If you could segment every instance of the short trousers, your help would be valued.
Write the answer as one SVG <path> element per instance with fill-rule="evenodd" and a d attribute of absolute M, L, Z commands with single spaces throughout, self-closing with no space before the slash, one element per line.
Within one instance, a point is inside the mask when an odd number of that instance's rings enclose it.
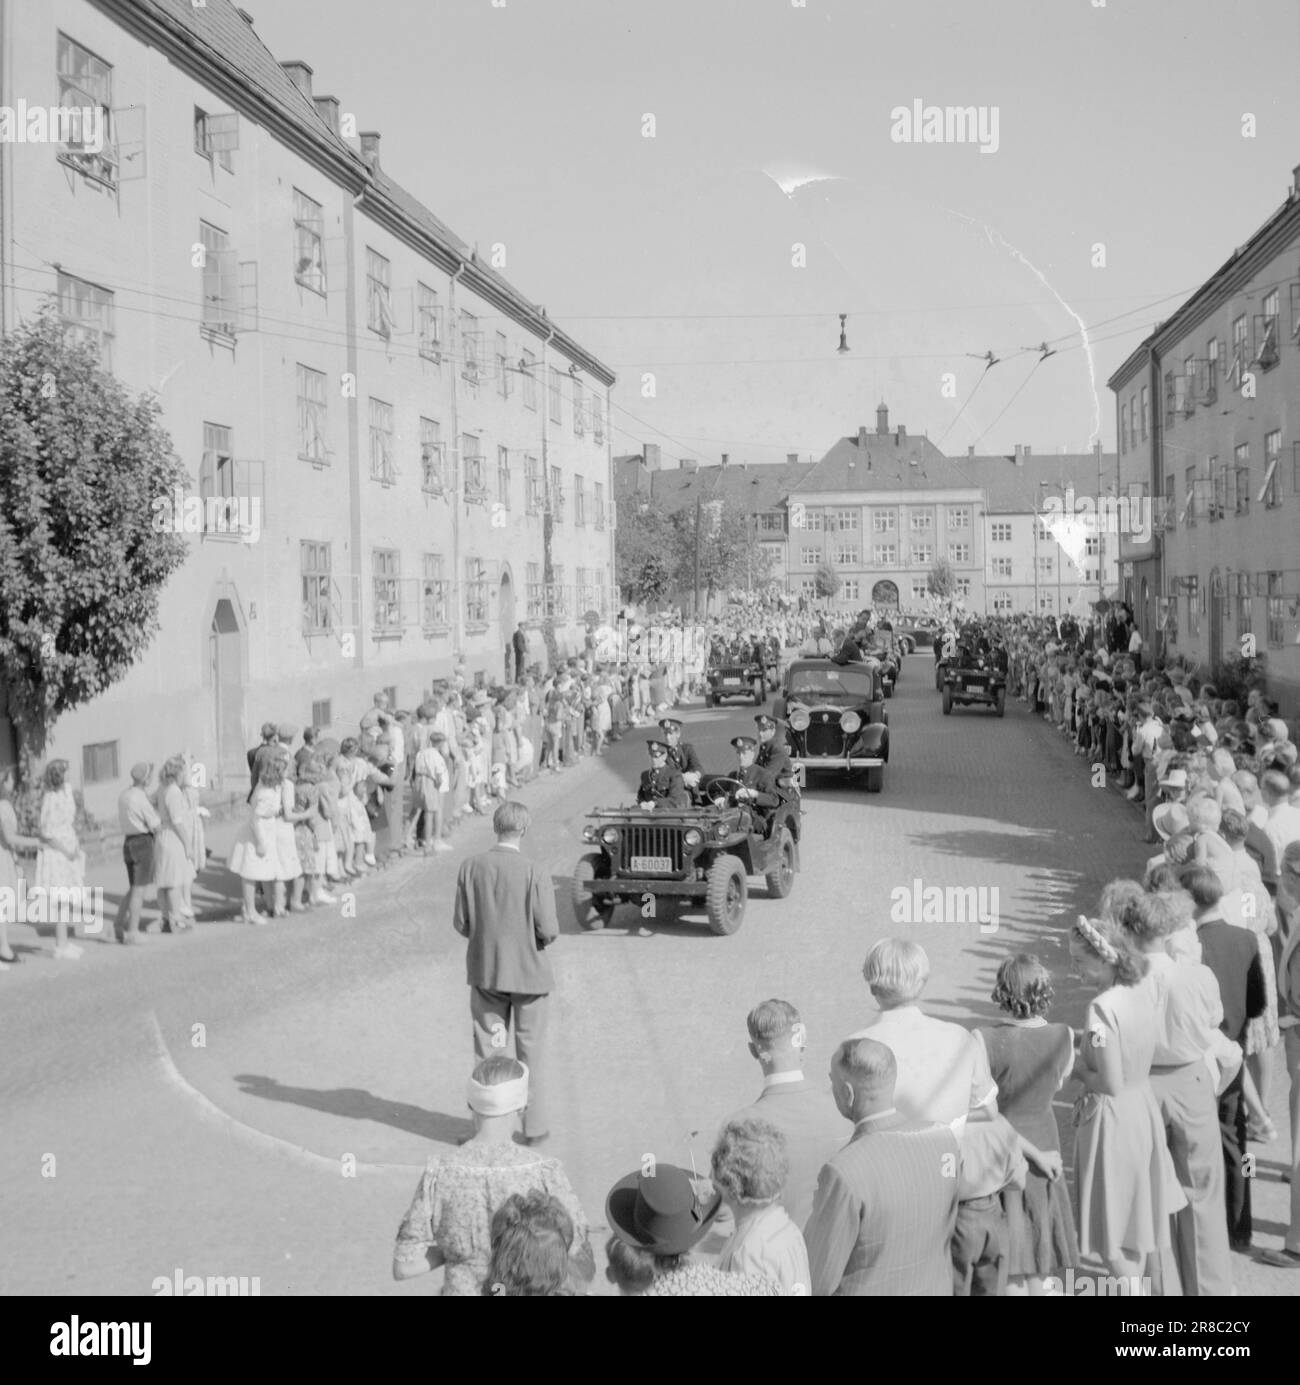
<path fill-rule="evenodd" d="M 152 882 L 154 862 L 154 837 L 150 833 L 126 835 L 123 842 L 123 859 L 127 870 L 129 886 L 134 887 L 147 885 Z"/>

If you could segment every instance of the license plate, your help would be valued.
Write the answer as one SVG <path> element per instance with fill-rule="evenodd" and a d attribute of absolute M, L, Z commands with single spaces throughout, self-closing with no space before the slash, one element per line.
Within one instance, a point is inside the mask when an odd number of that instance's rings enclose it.
<path fill-rule="evenodd" d="M 655 872 L 671 872 L 673 868 L 672 858 L 658 857 L 635 856 L 630 859 L 632 871 Z"/>
<path fill-rule="evenodd" d="M 743 686 L 743 681 L 738 678 L 724 678 L 722 682 L 724 686 L 732 686 L 736 687 Z"/>
<path fill-rule="evenodd" d="M 963 690 L 981 692 L 985 691 L 985 685 L 977 682 L 966 682 Z"/>

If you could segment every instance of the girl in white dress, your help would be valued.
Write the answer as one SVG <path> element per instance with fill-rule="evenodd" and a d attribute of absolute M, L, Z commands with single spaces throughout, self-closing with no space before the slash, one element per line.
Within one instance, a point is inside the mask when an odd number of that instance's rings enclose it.
<path fill-rule="evenodd" d="M 45 771 L 38 832 L 41 844 L 37 854 L 33 885 L 59 894 L 46 894 L 50 915 L 55 925 L 55 959 L 75 960 L 81 956 L 82 949 L 67 938 L 72 906 L 68 890 L 84 890 L 85 857 L 75 832 L 76 803 L 72 788 L 66 781 L 68 762 L 62 758 L 50 762 Z"/>
<path fill-rule="evenodd" d="M 254 925 L 264 925 L 268 920 L 256 907 L 256 893 L 259 883 L 273 890 L 279 874 L 275 825 L 281 810 L 281 787 L 284 780 L 285 761 L 275 757 L 264 762 L 250 801 L 248 816 L 233 844 L 229 864 L 231 870 L 241 877 L 243 904 L 241 921 Z"/>
<path fill-rule="evenodd" d="M 183 931 L 192 926 L 183 911 L 183 889 L 193 879 L 194 865 L 190 855 L 193 848 L 193 825 L 183 791 L 180 786 L 185 770 L 183 757 L 173 756 L 161 768 L 155 802 L 162 823 L 155 835 L 154 882 L 157 888 L 164 932 Z"/>

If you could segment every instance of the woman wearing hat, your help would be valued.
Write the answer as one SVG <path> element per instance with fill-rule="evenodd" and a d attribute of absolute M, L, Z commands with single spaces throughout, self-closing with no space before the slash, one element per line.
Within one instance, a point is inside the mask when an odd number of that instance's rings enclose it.
<path fill-rule="evenodd" d="M 395 1241 L 393 1277 L 402 1281 L 445 1265 L 443 1296 L 479 1295 L 489 1269 L 492 1215 L 513 1195 L 538 1190 L 559 1200 L 574 1226 L 573 1269 L 588 1283 L 595 1275 L 586 1216 L 559 1161 L 513 1141 L 521 1113 L 528 1103 L 528 1068 L 514 1058 L 502 1055 L 480 1060 L 468 1082 L 467 1098 L 474 1125 L 474 1137 L 456 1149 L 430 1159 Z"/>
<path fill-rule="evenodd" d="M 722 1206 L 722 1193 L 704 1189 L 682 1168 L 657 1162 L 650 1156 L 639 1170 L 620 1179 L 607 1195 L 606 1216 L 613 1233 L 607 1243 L 607 1278 L 625 1295 L 664 1296 L 775 1296 L 782 1292 L 773 1281 L 722 1271 L 692 1257 L 691 1252 L 707 1235 Z"/>
<path fill-rule="evenodd" d="M 57 758 L 46 767 L 40 808 L 38 834 L 42 845 L 37 853 L 33 885 L 46 890 L 81 890 L 84 886 L 85 857 L 80 847 L 75 828 L 77 806 L 72 788 L 67 782 L 68 761 Z M 71 905 L 70 895 L 65 894 L 49 896 L 55 929 L 54 956 L 60 960 L 75 960 L 81 956 L 82 949 L 68 938 L 68 924 Z"/>

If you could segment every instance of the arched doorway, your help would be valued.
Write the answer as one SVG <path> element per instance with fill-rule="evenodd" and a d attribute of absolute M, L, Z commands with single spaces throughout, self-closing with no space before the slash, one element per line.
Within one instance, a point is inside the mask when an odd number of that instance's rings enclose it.
<path fill-rule="evenodd" d="M 220 787 L 228 787 L 237 781 L 246 763 L 244 724 L 244 656 L 239 617 L 231 600 L 224 596 L 215 603 L 209 633 L 209 667 L 214 723 L 213 727 Z"/>
<path fill-rule="evenodd" d="M 897 584 L 891 580 L 883 579 L 873 584 L 871 599 L 873 606 L 887 606 L 897 608 L 899 604 L 899 592 Z"/>
<path fill-rule="evenodd" d="M 498 626 L 504 647 L 505 681 L 509 683 L 514 681 L 515 668 L 514 663 L 513 637 L 517 623 L 514 588 L 510 567 L 506 565 L 502 570 L 498 594 Z"/>

